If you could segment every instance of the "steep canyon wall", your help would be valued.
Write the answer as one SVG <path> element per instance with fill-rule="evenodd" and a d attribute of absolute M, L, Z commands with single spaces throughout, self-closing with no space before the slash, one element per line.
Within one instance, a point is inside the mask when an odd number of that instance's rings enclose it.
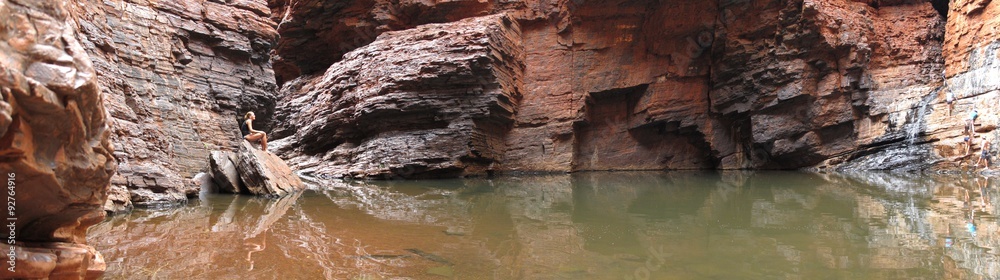
<path fill-rule="evenodd" d="M 118 172 L 112 179 L 112 198 L 109 202 L 108 210 L 124 210 L 131 203 L 151 207 L 184 203 L 189 195 L 197 195 L 198 187 L 190 180 L 196 173 L 207 171 L 209 152 L 213 150 L 235 150 L 239 142 L 238 121 L 245 111 L 255 111 L 260 118 L 269 118 L 273 111 L 275 83 L 270 64 L 270 50 L 278 37 L 265 1 L 96 1 L 82 0 L 71 6 L 77 11 L 81 42 L 93 60 L 99 83 L 106 93 L 106 105 L 111 117 L 111 137 L 119 167 Z M 258 129 L 267 129 L 264 123 L 257 123 Z"/>
<path fill-rule="evenodd" d="M 966 152 L 961 137 L 966 118 L 970 111 L 978 110 L 980 117 L 975 126 L 976 136 L 973 142 L 973 152 L 981 150 L 985 141 L 990 141 L 994 144 L 992 150 L 996 152 L 996 140 L 1000 138 L 1000 133 L 996 129 L 1000 119 L 1000 66 L 1000 3 L 980 0 L 955 0 L 950 3 L 949 18 L 946 28 L 946 39 L 943 49 L 945 61 L 945 91 L 953 93 L 957 100 L 954 106 L 954 116 L 949 116 L 943 106 L 931 114 L 929 118 L 938 120 L 928 127 L 929 133 L 943 140 L 935 144 L 935 150 L 940 151 L 942 155 L 954 160 L 947 162 L 949 167 L 956 167 L 958 163 L 968 162 L 972 157 L 965 156 Z"/>
<path fill-rule="evenodd" d="M 182 203 L 198 189 L 189 178 L 206 168 L 208 151 L 234 149 L 238 143 L 237 119 L 244 111 L 253 110 L 265 118 L 273 114 L 275 82 L 270 65 L 270 48 L 278 38 L 265 1 L 190 2 L 184 1 L 22 1 L 12 0 L 0 2 L 0 90 L 3 96 L 0 111 L 0 168 L 7 174 L 12 197 L 19 205 L 7 217 L 18 219 L 8 238 L 16 240 L 17 268 L 4 266 L 3 278 L 96 278 L 104 269 L 103 259 L 83 240 L 88 227 L 102 220 L 105 210 L 118 211 L 130 208 L 132 203 L 148 206 Z"/>
<path fill-rule="evenodd" d="M 988 108 L 989 82 L 981 82 L 996 59 L 988 43 L 997 40 L 990 32 L 992 6 L 989 1 L 878 1 L 816 0 L 646 1 L 497 1 L 473 0 L 431 4 L 424 1 L 354 1 L 347 3 L 271 1 L 272 19 L 279 23 L 274 65 L 278 81 L 289 81 L 281 87 L 275 124 L 280 153 L 304 170 L 332 176 L 379 177 L 438 177 L 529 171 L 709 169 L 921 169 L 954 168 L 973 159 L 961 144 L 962 119 L 975 104 Z M 464 99 L 483 94 L 474 87 L 445 82 L 463 73 L 391 66 L 392 77 L 371 78 L 341 69 L 380 65 L 383 56 L 409 55 L 410 43 L 389 44 L 408 34 L 419 37 L 428 48 L 411 58 L 424 65 L 453 64 L 456 58 L 443 51 L 458 45 L 473 46 L 488 34 L 459 37 L 416 35 L 429 29 L 462 30 L 485 24 L 486 14 L 512 18 L 520 32 L 500 32 L 524 49 L 520 60 L 504 60 L 495 54 L 485 69 L 521 67 L 507 91 L 512 107 L 479 115 L 464 113 L 473 119 L 510 119 L 490 128 L 490 148 L 468 144 L 476 135 L 455 122 L 445 103 L 428 105 L 423 100 L 447 91 Z M 401 142 L 400 129 L 352 121 L 352 118 L 407 119 L 406 140 Z M 996 122 L 995 111 L 985 109 L 977 125 L 977 140 L 993 131 Z M 374 102 L 386 102 L 393 107 L 383 111 L 345 110 Z M 956 108 L 949 110 L 943 99 L 948 91 L 959 92 Z M 400 89 L 394 80 L 408 80 L 420 85 L 419 90 Z M 956 59 L 952 53 L 975 50 L 971 59 Z M 359 96 L 350 93 L 361 89 L 378 93 Z M 989 40 L 967 39 L 969 31 Z M 963 93 L 973 86 L 979 93 Z M 333 80 L 345 86 L 328 86 Z M 498 79 L 489 73 L 484 80 Z M 318 134 L 341 135 L 323 138 Z M 331 108 L 327 103 L 343 103 Z"/>
<path fill-rule="evenodd" d="M 302 170 L 334 176 L 426 178 L 536 171 L 791 168 L 850 169 L 952 169 L 971 162 L 987 138 L 995 139 L 997 88 L 997 5 L 990 1 L 729 0 L 725 1 L 554 0 L 364 1 L 83 1 L 65 6 L 77 26 L 77 39 L 90 58 L 104 98 L 118 172 L 112 177 L 110 210 L 122 210 L 132 203 L 149 206 L 180 203 L 198 190 L 189 178 L 205 170 L 210 150 L 233 150 L 238 139 L 236 122 L 243 111 L 257 111 L 259 126 L 273 134 L 275 151 Z M 963 118 L 974 108 L 980 111 L 971 152 L 962 143 Z M 943 101 L 949 91 L 959 99 L 952 110 Z"/>
<path fill-rule="evenodd" d="M 336 173 L 370 177 L 383 177 L 406 173 L 413 177 L 449 177 L 489 171 L 503 156 L 506 135 L 514 121 L 515 105 L 521 95 L 519 91 L 523 69 L 519 26 L 510 17 L 498 15 L 463 20 L 446 24 L 428 24 L 402 32 L 386 32 L 371 44 L 346 54 L 344 59 L 313 79 L 297 79 L 285 84 L 288 90 L 297 92 L 282 99 L 276 115 L 280 122 L 272 134 L 276 137 L 289 136 L 272 144 L 278 151 L 303 151 L 303 155 L 290 159 L 304 167 L 310 165 L 337 169 Z"/>
<path fill-rule="evenodd" d="M 94 277 L 101 269 L 100 257 L 83 245 L 82 232 L 101 218 L 100 204 L 113 211 L 127 209 L 131 203 L 146 206 L 175 205 L 198 191 L 190 177 L 207 169 L 209 150 L 234 150 L 239 140 L 237 122 L 242 113 L 254 110 L 260 119 L 257 125 L 277 138 L 272 149 L 299 169 L 315 175 L 385 178 L 430 178 L 541 171 L 709 169 L 956 169 L 971 165 L 986 143 L 998 140 L 1000 88 L 1000 3 L 987 0 L 922 1 L 782 0 L 663 1 L 645 0 L 456 0 L 452 1 L 382 0 L 336 1 L 306 0 L 162 1 L 156 0 L 47 2 L 8 0 L 0 2 L 0 94 L 0 166 L 15 173 L 24 198 L 51 202 L 34 208 L 20 208 L 17 234 L 32 245 L 18 250 L 45 260 L 21 277 L 70 274 Z M 965 119 L 973 109 L 979 112 L 968 148 L 963 141 Z M 944 102 L 947 94 L 957 97 L 953 107 Z"/>

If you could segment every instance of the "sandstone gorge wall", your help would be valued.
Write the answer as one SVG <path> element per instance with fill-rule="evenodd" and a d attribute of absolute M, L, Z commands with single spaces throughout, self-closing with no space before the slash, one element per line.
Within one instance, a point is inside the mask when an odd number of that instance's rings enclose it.
<path fill-rule="evenodd" d="M 967 157 L 961 136 L 964 120 L 972 110 L 978 110 L 980 117 L 976 127 L 976 136 L 973 147 L 974 153 L 980 149 L 984 140 L 990 140 L 993 144 L 992 149 L 995 153 L 1000 133 L 996 129 L 1000 121 L 1000 56 L 1000 16 L 1000 2 L 979 0 L 952 0 L 948 14 L 949 18 L 946 28 L 946 38 L 943 48 L 945 63 L 945 91 L 954 93 L 957 100 L 952 117 L 948 115 L 946 107 L 942 104 L 931 115 L 931 119 L 940 119 L 927 129 L 942 140 L 935 144 L 935 149 L 952 161 L 946 162 L 948 167 L 956 167 L 962 163 L 968 163 L 978 157 Z M 939 100 L 945 97 L 943 93 Z"/>
<path fill-rule="evenodd" d="M 100 277 L 105 265 L 99 253 L 85 243 L 87 228 L 103 220 L 105 213 L 101 207 L 107 197 L 108 183 L 116 168 L 108 127 L 108 117 L 103 105 L 105 96 L 97 79 L 97 72 L 77 38 L 78 28 L 73 20 L 76 16 L 65 3 L 9 0 L 0 2 L 0 129 L 0 169 L 5 177 L 5 225 L 14 225 L 3 231 L 3 238 L 11 250 L 3 249 L 12 262 L 4 261 L 0 268 L 0 278 L 38 278 L 75 279 Z"/>
<path fill-rule="evenodd" d="M 213 150 L 235 151 L 239 139 L 238 120 L 245 111 L 253 110 L 262 119 L 269 119 L 274 106 L 275 81 L 271 68 L 269 52 L 277 37 L 268 7 L 263 0 L 215 1 L 100 1 L 82 0 L 71 6 L 77 11 L 81 43 L 93 59 L 99 83 L 108 97 L 105 103 L 111 116 L 112 141 L 120 168 L 112 180 L 114 202 L 151 206 L 184 202 L 187 195 L 197 195 L 197 187 L 189 180 L 197 173 L 207 170 L 209 152 Z M 266 123 L 260 122 L 257 128 L 267 130 Z"/>
<path fill-rule="evenodd" d="M 523 68 L 519 25 L 509 17 L 499 15 L 468 19 L 446 24 L 429 24 L 402 32 L 387 32 L 373 43 L 345 55 L 345 59 L 333 65 L 322 75 L 303 76 L 286 84 L 286 93 L 276 114 L 280 124 L 273 132 L 272 136 L 285 138 L 270 145 L 293 156 L 291 162 L 340 174 L 368 177 L 387 177 L 402 174 L 407 177 L 451 177 L 492 170 L 504 153 L 504 140 L 513 122 Z"/>
<path fill-rule="evenodd" d="M 976 69 L 990 66 L 989 45 L 957 33 L 980 32 L 990 24 L 991 3 L 982 1 L 943 1 L 753 0 L 664 2 L 627 0 L 499 1 L 473 0 L 429 4 L 424 1 L 371 1 L 343 3 L 271 1 L 272 19 L 280 23 L 275 59 L 277 80 L 288 81 L 278 95 L 297 102 L 278 102 L 278 110 L 297 113 L 276 115 L 282 153 L 300 168 L 335 176 L 381 176 L 426 177 L 483 174 L 493 171 L 537 171 L 773 168 L 868 169 L 906 169 L 953 168 L 971 159 L 955 145 L 961 140 L 961 120 L 973 100 L 960 93 L 958 105 L 950 114 L 942 99 L 947 91 L 961 91 L 958 80 L 945 83 L 946 64 L 949 77 L 959 76 L 947 49 L 970 50 L 969 44 L 980 44 Z M 519 23 L 524 68 L 513 104 L 512 122 L 492 149 L 503 152 L 489 157 L 488 168 L 467 168 L 455 147 L 468 144 L 459 140 L 473 134 L 449 126 L 428 130 L 443 114 L 426 111 L 409 118 L 410 133 L 404 146 L 393 129 L 363 124 L 369 131 L 353 133 L 354 140 L 308 137 L 317 133 L 291 133 L 303 124 L 329 132 L 354 129 L 355 122 L 343 112 L 314 104 L 315 96 L 340 96 L 355 89 L 320 85 L 338 80 L 351 81 L 357 73 L 335 69 L 350 65 L 377 65 L 380 56 L 405 54 L 408 47 L 371 47 L 390 38 L 425 32 L 425 23 L 456 22 L 468 17 L 480 18 L 487 14 L 503 14 Z M 393 79 L 420 80 L 421 91 L 474 91 L 447 83 L 429 82 L 455 75 L 449 72 L 398 71 Z M 367 98 L 339 101 L 344 109 L 395 95 L 385 90 Z M 446 64 L 455 59 L 428 49 L 420 59 L 427 64 Z M 992 131 L 991 117 L 983 117 L 979 134 Z M 471 45 L 471 37 L 432 44 Z M 981 70 L 965 83 L 983 87 Z M 345 151 L 356 151 L 360 146 L 366 155 L 361 158 Z M 319 46 L 331 47 L 334 51 L 321 54 Z M 358 143 L 389 143 L 368 148 Z M 451 136 L 442 143 L 440 128 Z M 986 98 L 975 98 L 981 107 L 986 107 Z M 419 97 L 406 102 L 421 103 Z"/>
<path fill-rule="evenodd" d="M 849 1 L 804 1 L 789 5 L 756 5 L 752 2 L 734 3 L 724 8 L 723 33 L 713 54 L 718 56 L 713 67 L 713 88 L 710 97 L 714 111 L 720 113 L 721 130 L 741 141 L 717 140 L 714 146 L 723 156 L 723 167 L 790 168 L 862 164 L 867 153 L 895 152 L 889 156 L 870 155 L 878 162 L 868 168 L 905 168 L 922 166 L 929 161 L 926 147 L 916 147 L 925 140 L 919 138 L 926 109 L 913 110 L 926 105 L 941 85 L 941 48 L 944 21 L 928 2 L 874 7 L 868 4 Z M 763 33 L 769 36 L 754 40 L 745 40 Z M 899 161 L 890 166 L 886 159 Z"/>

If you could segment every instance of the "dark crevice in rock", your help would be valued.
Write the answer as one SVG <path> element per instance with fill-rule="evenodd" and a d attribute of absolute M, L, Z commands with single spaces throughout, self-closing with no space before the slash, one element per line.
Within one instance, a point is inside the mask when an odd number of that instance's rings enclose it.
<path fill-rule="evenodd" d="M 935 10 L 947 21 L 949 8 L 950 0 L 930 0 L 931 3 Z"/>

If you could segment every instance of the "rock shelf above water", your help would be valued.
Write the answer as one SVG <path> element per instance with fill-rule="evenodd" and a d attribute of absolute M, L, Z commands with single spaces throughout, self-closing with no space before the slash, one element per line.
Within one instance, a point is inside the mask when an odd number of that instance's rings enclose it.
<path fill-rule="evenodd" d="M 220 151 L 213 151 L 210 158 L 213 181 L 219 186 L 221 191 L 231 193 L 243 193 L 261 196 L 276 197 L 284 196 L 304 189 L 305 185 L 281 158 L 271 153 L 259 150 L 246 141 L 241 141 L 240 149 L 237 153 Z"/>

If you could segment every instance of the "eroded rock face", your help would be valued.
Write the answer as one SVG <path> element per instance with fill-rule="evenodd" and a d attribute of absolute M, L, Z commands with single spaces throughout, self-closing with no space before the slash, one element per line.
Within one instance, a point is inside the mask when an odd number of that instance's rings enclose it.
<path fill-rule="evenodd" d="M 4 220 L 16 226 L 3 232 L 3 239 L 14 238 L 16 265 L 12 271 L 8 269 L 8 263 L 4 261 L 0 278 L 97 278 L 103 271 L 103 261 L 98 253 L 84 243 L 87 228 L 103 220 L 105 214 L 102 208 L 106 198 L 110 179 L 116 167 L 107 127 L 108 119 L 103 106 L 104 97 L 93 65 L 77 38 L 77 29 L 72 20 L 73 15 L 62 2 L 0 1 L 0 64 L 0 147 L 0 168 L 6 178 L 8 205 L 16 208 L 5 211 Z"/>
<path fill-rule="evenodd" d="M 694 169 L 711 168 L 715 165 L 705 137 L 709 118 L 708 89 L 710 55 L 707 49 L 714 44 L 713 26 L 717 14 L 714 2 L 694 1 L 673 1 L 669 4 L 658 4 L 651 1 L 567 1 L 555 6 L 556 12 L 523 12 L 525 58 L 524 97 L 518 107 L 515 126 L 506 141 L 505 168 L 512 171 L 632 170 L 639 169 Z"/>
<path fill-rule="evenodd" d="M 262 0 L 221 1 L 102 1 L 81 0 L 71 5 L 78 15 L 81 43 L 93 59 L 99 83 L 107 94 L 106 106 L 111 115 L 111 137 L 119 164 L 119 172 L 113 179 L 113 186 L 127 188 L 134 205 L 149 207 L 180 204 L 198 193 L 197 184 L 191 180 L 195 174 L 207 170 L 209 152 L 215 150 L 236 151 L 239 138 L 238 120 L 247 111 L 254 111 L 260 120 L 258 129 L 269 130 L 265 120 L 269 119 L 274 105 L 274 82 L 269 53 L 277 36 L 266 2 Z"/>
<path fill-rule="evenodd" d="M 271 135 L 286 138 L 270 145 L 292 158 L 299 168 L 324 174 L 369 177 L 446 177 L 483 173 L 493 169 L 504 152 L 504 140 L 513 123 L 514 107 L 520 97 L 519 86 L 523 68 L 519 25 L 508 16 L 495 15 L 468 19 L 446 24 L 431 24 L 400 32 L 388 32 L 369 45 L 345 55 L 345 59 L 331 67 L 322 75 L 304 76 L 287 84 L 277 114 L 280 123 Z"/>
<path fill-rule="evenodd" d="M 356 105 L 302 105 L 308 101 L 327 102 L 304 92 L 324 92 L 331 96 L 350 96 L 355 87 L 366 88 L 374 83 L 346 83 L 337 87 L 333 81 L 353 81 L 354 72 L 339 70 L 344 65 L 384 66 L 370 63 L 389 53 L 407 57 L 406 48 L 371 47 L 390 36 L 423 32 L 420 23 L 448 21 L 485 14 L 506 14 L 519 24 L 524 68 L 510 129 L 504 133 L 501 155 L 491 159 L 492 171 L 570 171 L 583 170 L 749 168 L 927 169 L 949 166 L 962 160 L 948 145 L 962 132 L 937 96 L 944 97 L 945 41 L 945 15 L 990 16 L 990 2 L 952 3 L 950 12 L 945 1 L 750 0 L 728 1 L 529 1 L 455 1 L 449 5 L 371 0 L 351 4 L 299 6 L 272 0 L 273 19 L 282 23 L 277 62 L 293 66 L 286 77 L 304 76 L 283 85 L 281 96 L 292 103 L 279 102 L 279 111 L 299 112 L 295 119 L 278 114 L 283 123 L 305 123 L 315 131 L 349 131 L 357 114 L 342 110 Z M 412 166 L 392 173 L 421 174 L 430 177 L 485 173 L 454 164 L 458 170 L 434 174 L 443 167 L 425 160 L 463 144 L 463 140 L 398 142 L 394 130 L 361 123 L 367 131 L 352 131 L 361 142 L 339 138 L 293 137 L 278 141 L 295 165 L 340 175 L 385 176 L 386 171 L 363 173 L 391 160 L 393 166 Z M 342 46 L 322 59 L 309 61 L 291 51 L 308 44 Z M 358 144 L 377 140 L 408 151 L 421 151 L 421 156 L 403 156 Z M 429 111 L 410 119 L 409 127 L 429 126 L 445 114 Z M 421 80 L 443 79 L 451 73 L 392 71 Z M 462 87 L 424 82 L 421 90 L 447 91 Z M 308 37 L 323 27 L 345 36 Z M 948 19 L 949 37 L 954 27 L 981 29 L 978 24 L 960 24 Z M 453 59 L 434 52 L 418 59 L 448 61 Z M 443 18 L 434 14 L 461 6 L 466 13 L 452 13 Z M 288 137 L 297 125 L 287 125 L 276 137 Z M 358 157 L 348 151 L 360 148 L 375 156 Z M 330 17 L 318 22 L 306 20 L 319 12 Z M 420 133 L 407 136 L 439 139 L 435 133 Z M 311 147 L 303 150 L 287 149 L 291 142 Z M 404 20 L 413 15 L 427 15 L 423 21 Z M 324 75 L 314 74 L 327 65 L 332 65 Z M 955 111 L 964 109 L 962 96 Z M 990 126 L 980 126 L 979 132 L 991 131 Z"/>
<path fill-rule="evenodd" d="M 319 74 L 350 51 L 373 42 L 381 34 L 388 31 L 407 29 L 421 24 L 450 22 L 470 17 L 485 15 L 496 5 L 495 1 L 479 0 L 462 0 L 442 2 L 433 2 L 413 0 L 394 1 L 374 0 L 340 1 L 307 0 L 303 1 L 270 0 L 269 4 L 273 12 L 270 17 L 281 24 L 278 29 L 283 39 L 276 44 L 275 73 L 279 83 L 291 80 L 301 75 Z"/>
<path fill-rule="evenodd" d="M 976 160 L 985 140 L 992 141 L 994 156 L 1000 135 L 996 129 L 1000 122 L 1000 82 L 1000 30 L 996 30 L 1000 23 L 1000 2 L 975 0 L 952 0 L 948 14 L 947 33 L 943 49 L 945 60 L 945 88 L 935 101 L 935 110 L 931 115 L 933 126 L 929 125 L 927 130 L 943 141 L 934 144 L 934 148 L 949 160 L 943 163 L 948 167 L 957 167 L 970 164 Z M 980 116 L 976 123 L 975 135 L 971 151 L 965 148 L 962 137 L 964 121 L 972 110 L 978 110 Z M 950 115 L 944 103 L 947 92 L 953 93 L 957 100 Z"/>
<path fill-rule="evenodd" d="M 240 180 L 242 184 L 239 188 L 245 188 L 247 193 L 260 196 L 279 197 L 283 196 L 303 190 L 305 186 L 299 178 L 288 166 L 282 159 L 271 153 L 260 150 L 251 146 L 249 142 L 242 140 L 240 150 L 235 159 L 235 168 Z"/>
<path fill-rule="evenodd" d="M 902 3 L 898 6 L 890 6 L 885 3 L 878 7 L 864 3 L 849 1 L 803 1 L 760 8 L 751 1 L 720 7 L 725 17 L 713 55 L 718 56 L 713 65 L 713 88 L 709 97 L 723 127 L 717 136 L 728 135 L 738 140 L 716 138 L 712 146 L 719 154 L 723 168 L 796 168 L 812 166 L 837 166 L 869 153 L 904 149 L 909 151 L 887 158 L 904 160 L 896 164 L 874 163 L 873 168 L 927 167 L 938 158 L 924 154 L 929 147 L 911 148 L 926 141 L 922 136 L 929 103 L 941 85 L 942 58 L 940 53 L 944 21 L 929 2 Z"/>

